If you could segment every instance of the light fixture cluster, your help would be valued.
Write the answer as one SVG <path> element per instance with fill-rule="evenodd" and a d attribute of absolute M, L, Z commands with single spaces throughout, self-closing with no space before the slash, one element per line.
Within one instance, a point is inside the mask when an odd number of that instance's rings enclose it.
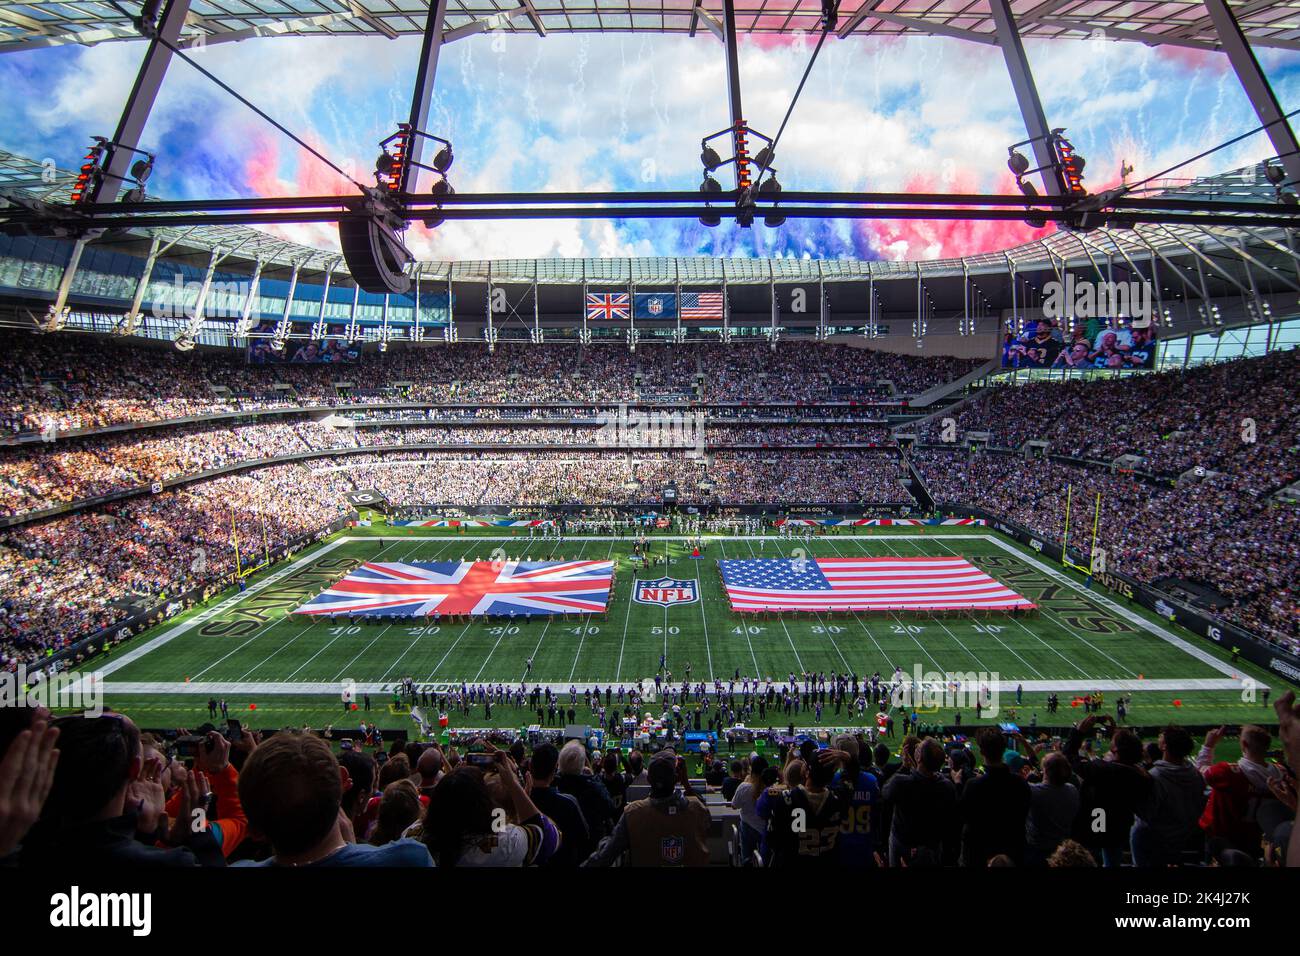
<path fill-rule="evenodd" d="M 1038 210 L 1032 208 L 1032 203 L 1041 197 L 1033 182 L 1025 177 L 1037 173 L 1044 172 L 1052 177 L 1065 196 L 1082 199 L 1088 196 L 1088 191 L 1083 184 L 1086 162 L 1064 135 L 1065 128 L 1057 128 L 1044 136 L 1031 138 L 1008 147 L 1008 168 L 1015 177 L 1017 186 L 1027 200 L 1026 210 L 1030 214 L 1024 221 L 1033 228 L 1043 228 L 1047 223 L 1047 218 Z M 1019 148 L 1045 139 L 1052 157 L 1046 165 L 1032 168 L 1028 157 Z"/>
<path fill-rule="evenodd" d="M 455 191 L 446 176 L 454 162 L 454 150 L 450 141 L 430 133 L 416 129 L 409 124 L 399 124 L 397 132 L 380 143 L 381 151 L 376 161 L 375 172 L 377 184 L 392 197 L 401 198 L 406 177 L 411 167 L 422 169 L 433 173 L 438 177 L 430 190 L 430 195 L 435 199 L 454 195 Z M 411 145 L 416 136 L 431 140 L 441 145 L 429 165 L 411 159 Z M 434 214 L 423 220 L 426 227 L 434 228 L 444 222 L 444 217 Z"/>
<path fill-rule="evenodd" d="M 772 166 L 775 157 L 774 142 L 763 134 L 749 128 L 743 119 L 733 126 L 702 138 L 700 159 L 703 167 L 703 177 L 699 189 L 704 196 L 706 205 L 710 205 L 709 197 L 718 197 L 723 191 L 722 185 L 712 174 L 724 165 L 735 165 L 737 183 L 736 196 L 736 220 L 743 227 L 750 227 L 755 216 L 754 199 L 759 196 L 776 201 L 782 189 Z M 734 155 L 727 158 L 722 157 L 709 141 L 728 135 L 733 143 Z M 772 229 L 783 225 L 786 220 L 774 207 L 763 217 L 764 224 Z M 721 215 L 713 212 L 699 218 L 700 223 L 707 227 L 717 227 L 721 221 Z M 756 137 L 765 143 L 751 158 L 749 151 L 749 136 Z"/>
<path fill-rule="evenodd" d="M 141 157 L 133 162 L 126 180 L 131 185 L 121 194 L 120 201 L 126 203 L 137 203 L 145 200 L 145 186 L 153 171 L 156 156 L 152 153 L 133 147 L 127 147 L 102 137 L 96 136 L 83 159 L 76 180 L 73 185 L 70 198 L 73 205 L 80 205 L 89 202 L 94 197 L 107 174 L 105 167 L 115 150 L 124 149 Z"/>
<path fill-rule="evenodd" d="M 1269 183 L 1274 186 L 1277 201 L 1289 205 L 1296 205 L 1300 203 L 1295 190 L 1284 187 L 1296 185 L 1286 182 L 1286 174 L 1283 166 L 1273 163 L 1264 163 L 1264 174 Z"/>

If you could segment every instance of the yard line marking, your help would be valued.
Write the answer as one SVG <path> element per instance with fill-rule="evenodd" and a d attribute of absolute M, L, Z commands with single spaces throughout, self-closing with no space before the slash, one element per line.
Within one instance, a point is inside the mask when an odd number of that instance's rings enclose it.
<path fill-rule="evenodd" d="M 473 624 L 472 620 L 462 631 L 461 633 L 447 650 L 431 672 L 429 677 L 424 683 L 432 682 L 433 674 L 435 674 L 458 644 L 461 639 Z M 389 672 L 393 669 L 390 667 Z M 397 666 L 395 661 L 394 666 Z"/>
<path fill-rule="evenodd" d="M 1088 670 L 1064 655 L 1013 615 L 1011 615 L 1013 621 L 1047 648 L 1055 653 L 1069 664 L 1085 678 L 1089 677 Z M 1110 660 L 1133 677 L 1138 673 L 1126 667 L 1109 655 L 1097 648 L 1080 635 L 1075 632 L 1062 620 L 1058 624 L 1083 643 Z M 1055 617 L 1060 617 L 1048 608 L 1043 607 L 1043 611 Z M 940 542 L 942 546 L 951 552 L 944 543 Z"/>
<path fill-rule="evenodd" d="M 196 674 L 190 679 L 196 679 L 201 676 L 277 626 L 288 621 L 288 614 L 282 614 L 258 630 L 247 640 L 231 651 Z M 288 642 L 278 648 L 239 678 L 241 681 L 281 650 L 293 643 L 310 629 L 310 625 L 300 631 Z M 109 672 L 107 667 L 104 672 Z"/>
<path fill-rule="evenodd" d="M 761 672 L 756 659 L 756 655 L 751 641 L 749 637 L 748 626 L 745 622 L 742 614 L 740 617 L 740 628 L 748 644 L 755 670 L 755 678 L 761 677 Z M 725 540 L 720 540 L 719 545 L 721 550 L 722 558 L 726 560 L 725 545 Z M 703 596 L 701 593 L 701 603 L 703 603 Z M 701 592 L 702 590 L 702 581 L 701 583 Z"/>
<path fill-rule="evenodd" d="M 944 623 L 942 618 L 936 619 L 940 626 L 977 664 L 985 673 L 993 673 L 992 669 L 977 655 L 971 650 L 967 644 L 963 641 Z M 923 557 L 925 548 L 918 547 L 918 551 L 922 552 Z M 951 552 L 958 557 L 963 557 L 956 552 Z M 894 549 L 887 545 L 892 553 Z"/>
<path fill-rule="evenodd" d="M 800 656 L 787 626 L 783 615 L 777 615 L 781 623 L 795 657 L 796 662 L 798 666 L 800 675 L 808 673 L 805 669 Z M 757 558 L 751 543 L 747 540 L 746 542 L 751 552 L 751 556 Z M 777 549 L 779 554 L 779 544 Z"/>
<path fill-rule="evenodd" d="M 989 635 L 1009 652 L 1019 660 L 1034 674 L 1040 678 L 1044 678 L 1044 675 L 1039 671 L 1017 652 L 1003 641 L 994 632 L 989 632 Z M 896 554 L 891 545 L 886 545 L 892 554 Z M 1067 663 L 1071 663 L 1077 670 L 1079 668 L 1075 665 L 1067 659 Z M 956 552 L 951 552 L 958 557 L 962 556 Z M 966 646 L 959 641 L 958 642 L 960 646 L 964 647 Z M 973 654 L 971 656 L 978 661 Z M 947 630 L 946 626 L 944 629 Z"/>
<path fill-rule="evenodd" d="M 828 626 L 822 619 L 820 614 L 813 613 L 824 633 L 830 641 L 846 670 L 849 671 L 852 669 L 833 636 Z M 778 538 L 777 547 L 778 553 L 783 554 L 779 540 Z M 810 554 L 804 557 L 812 557 Z"/>
<path fill-rule="evenodd" d="M 350 660 L 344 666 L 335 677 L 335 680 L 340 680 L 349 667 L 350 667 L 377 642 L 392 625 L 392 624 L 382 630 L 360 651 Z M 432 557 L 437 558 L 448 547 L 451 541 L 443 543 L 443 547 L 437 550 Z M 419 549 L 418 543 L 416 547 L 410 554 L 405 556 L 402 560 L 410 560 Z M 416 641 L 412 641 L 412 646 L 422 636 L 427 636 L 424 634 L 417 634 Z M 428 627 L 427 620 L 425 625 L 414 625 L 418 627 Z M 410 619 L 414 622 L 415 618 Z M 407 652 L 411 649 L 408 647 Z"/>
<path fill-rule="evenodd" d="M 871 633 L 869 629 L 856 610 L 851 612 L 854 618 L 860 625 L 868 637 L 877 648 L 889 667 L 896 669 L 896 666 L 880 644 Z M 832 540 L 831 545 L 837 555 L 843 556 L 843 553 Z"/>
<path fill-rule="evenodd" d="M 574 657 L 569 676 L 569 680 L 572 681 L 585 639 L 589 630 L 590 622 L 584 619 L 582 625 L 582 631 L 579 644 Z M 614 550 L 614 542 L 611 541 L 609 551 L 607 555 L 607 561 Z M 579 553 L 579 559 L 581 555 L 585 551 L 586 543 L 584 543 Z M 612 584 L 609 599 L 613 599 L 613 587 Z"/>

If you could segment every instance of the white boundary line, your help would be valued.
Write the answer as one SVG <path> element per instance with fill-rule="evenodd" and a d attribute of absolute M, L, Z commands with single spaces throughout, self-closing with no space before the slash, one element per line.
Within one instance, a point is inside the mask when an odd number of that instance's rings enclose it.
<path fill-rule="evenodd" d="M 1240 690 L 1243 682 L 1229 664 L 1093 590 L 1089 590 L 994 534 L 945 533 L 936 537 L 990 542 L 1028 565 L 1227 676 L 1226 679 L 1205 678 L 1089 681 L 1017 681 L 1005 688 L 1014 691 L 1014 684 L 1022 684 L 1026 690 L 1069 692 L 1092 690 L 1112 691 L 1171 690 Z M 359 542 L 410 541 L 415 535 L 341 537 L 302 556 L 246 589 L 225 599 L 178 624 L 97 669 L 97 675 L 106 676 L 160 648 L 199 625 L 219 615 L 342 546 Z M 103 693 L 127 694 L 142 693 L 202 695 L 207 694 L 313 694 L 337 692 L 338 684 L 255 682 L 189 682 L 116 681 L 103 683 Z M 657 536 L 656 540 L 685 541 L 700 537 L 721 541 L 780 539 L 779 535 L 736 535 L 714 534 L 699 536 Z M 467 535 L 464 542 L 521 542 L 518 536 Z M 865 534 L 846 537 L 880 540 L 916 540 L 916 534 Z M 631 541 L 631 536 L 565 536 L 561 541 Z M 392 683 L 357 684 L 362 692 L 383 693 L 392 688 Z M 1269 686 L 1257 684 L 1258 690 Z"/>

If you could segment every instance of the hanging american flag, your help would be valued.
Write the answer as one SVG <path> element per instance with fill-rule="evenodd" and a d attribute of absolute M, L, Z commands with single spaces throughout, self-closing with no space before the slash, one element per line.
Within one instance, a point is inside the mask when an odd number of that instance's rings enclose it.
<path fill-rule="evenodd" d="M 683 292 L 680 296 L 679 310 L 681 319 L 713 319 L 722 320 L 724 312 L 724 292 Z"/>
<path fill-rule="evenodd" d="M 1034 608 L 1033 604 L 963 559 L 924 557 L 908 558 L 864 557 L 856 558 L 784 559 L 731 559 L 718 562 L 733 611 L 824 611 L 957 609 L 980 608 L 1003 610 Z"/>
<path fill-rule="evenodd" d="M 554 562 L 499 562 L 365 563 L 293 613 L 316 615 L 381 615 L 415 617 L 437 615 L 546 615 L 569 612 L 597 613 L 606 611 L 613 574 L 613 562 L 595 560 Z"/>
<path fill-rule="evenodd" d="M 588 320 L 600 320 L 629 319 L 631 310 L 629 293 L 587 293 L 585 297 L 586 309 L 586 316 Z"/>

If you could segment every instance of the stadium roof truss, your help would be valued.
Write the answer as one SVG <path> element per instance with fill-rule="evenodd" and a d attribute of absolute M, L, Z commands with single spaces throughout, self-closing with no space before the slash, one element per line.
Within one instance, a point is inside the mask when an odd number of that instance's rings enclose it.
<path fill-rule="evenodd" d="M 288 36 L 379 36 L 390 38 L 424 33 L 429 3 L 412 0 L 193 0 L 181 37 L 183 46 L 231 42 L 257 37 Z M 445 26 L 452 39 L 489 30 L 523 34 L 649 32 L 693 35 L 718 29 L 717 1 L 670 0 L 448 0 Z M 1019 0 L 1011 5 L 1022 37 L 1029 39 L 1072 39 L 1101 36 L 1114 40 L 1212 50 L 1221 46 L 1207 3 L 1178 0 Z M 0 52 L 68 44 L 86 45 L 141 39 L 133 21 L 141 3 L 100 0 L 29 0 L 0 6 Z M 837 37 L 943 36 L 996 45 L 998 30 L 987 0 L 849 0 L 841 5 Z M 1288 0 L 1250 0 L 1233 4 L 1233 12 L 1252 46 L 1300 50 L 1300 10 Z M 743 34 L 789 34 L 815 31 L 820 27 L 821 4 L 812 0 L 738 0 L 736 27 Z"/>
<path fill-rule="evenodd" d="M 411 262 L 399 271 L 429 282 L 544 285 L 767 285 L 788 282 L 911 284 L 918 314 L 932 289 L 954 286 L 960 304 L 975 276 L 995 275 L 1013 310 L 1020 277 L 1088 270 L 1104 281 L 1119 271 L 1160 284 L 1176 276 L 1180 296 L 1209 303 L 1217 290 L 1257 301 L 1267 292 L 1299 290 L 1300 264 L 1290 236 L 1300 225 L 1300 206 L 1282 190 L 1300 186 L 1300 147 L 1251 47 L 1300 48 L 1300 20 L 1292 3 L 1275 0 L 1117 3 L 1095 0 L 845 0 L 828 10 L 820 0 L 719 0 L 710 8 L 696 0 L 434 0 L 134 0 L 35 2 L 0 5 L 0 53 L 57 45 L 139 40 L 145 49 L 139 72 L 107 151 L 100 178 L 85 189 L 84 201 L 71 204 L 75 175 L 0 152 L 0 229 L 11 234 L 62 235 L 74 246 L 54 308 L 62 308 L 83 247 L 91 241 L 148 241 L 150 262 L 171 250 L 208 252 L 208 279 L 222 261 L 255 263 L 253 275 L 278 268 L 305 275 L 347 276 L 368 289 L 382 282 L 343 265 L 339 253 L 281 241 L 250 224 L 380 221 L 369 186 L 357 197 L 293 197 L 188 201 L 118 200 L 170 62 L 198 46 L 272 36 L 421 35 L 408 129 L 424 130 L 442 45 L 478 33 L 709 32 L 721 41 L 727 64 L 733 142 L 740 157 L 744 124 L 737 50 L 741 34 L 835 33 L 838 37 L 936 35 L 994 45 L 1001 51 L 1025 125 L 1044 189 L 1033 202 L 1037 218 L 1065 226 L 1041 240 L 996 253 L 924 262 L 674 259 Z M 1083 197 L 1068 190 L 1022 41 L 1087 37 L 1218 50 L 1226 55 L 1278 156 L 1260 167 L 1193 181 L 1148 181 L 1141 190 Z M 737 189 L 714 194 L 711 208 L 694 192 L 421 195 L 417 189 L 423 137 L 414 136 L 397 192 L 380 195 L 394 225 L 418 219 L 694 217 L 719 212 L 743 221 L 740 211 L 826 218 L 1023 219 L 1026 196 L 821 193 L 782 191 L 779 202 L 744 186 L 737 161 Z"/>

